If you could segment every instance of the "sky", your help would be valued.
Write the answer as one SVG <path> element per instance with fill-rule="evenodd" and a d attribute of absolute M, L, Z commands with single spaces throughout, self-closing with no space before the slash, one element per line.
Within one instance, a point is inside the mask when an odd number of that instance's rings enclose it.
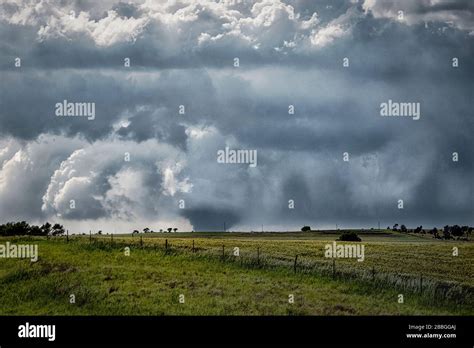
<path fill-rule="evenodd" d="M 101 230 L 108 233 L 125 233 L 147 227 L 155 231 L 175 226 L 180 231 L 229 230 L 233 231 L 298 230 L 304 225 L 319 228 L 366 228 L 399 224 L 429 228 L 449 224 L 474 225 L 474 107 L 474 1 L 421 0 L 417 1 L 333 0 L 231 0 L 105 1 L 1 0 L 0 11 L 0 222 L 23 220 L 33 223 L 60 222 L 73 233 Z M 420 106 L 419 118 L 409 115 L 388 117 L 381 114 L 382 104 L 391 102 Z M 257 154 L 257 164 L 218 162 L 218 152 L 227 149 Z M 65 103 L 84 103 L 95 108 L 93 117 L 74 109 L 71 116 L 63 116 L 56 105 Z"/>

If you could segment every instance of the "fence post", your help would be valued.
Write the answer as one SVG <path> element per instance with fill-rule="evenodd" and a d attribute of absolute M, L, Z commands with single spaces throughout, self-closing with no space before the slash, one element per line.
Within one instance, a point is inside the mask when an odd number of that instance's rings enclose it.
<path fill-rule="evenodd" d="M 140 245 L 143 249 L 143 239 L 141 235 L 140 238 Z"/>
<path fill-rule="evenodd" d="M 222 248 L 222 260 L 226 259 L 225 258 L 225 247 L 223 243 Z"/>
<path fill-rule="evenodd" d="M 91 230 L 89 231 L 90 233 L 89 232 L 90 239 L 89 237 L 90 244 L 92 241 Z"/>
<path fill-rule="evenodd" d="M 297 265 L 298 255 L 295 256 L 294 265 L 294 273 L 298 272 L 297 271 Z"/>
<path fill-rule="evenodd" d="M 420 293 L 424 292 L 423 291 L 423 278 L 421 274 L 420 276 Z"/>
<path fill-rule="evenodd" d="M 66 242 L 68 243 L 69 242 L 68 229 L 66 232 Z"/>
<path fill-rule="evenodd" d="M 372 270 L 372 279 L 374 282 L 375 278 L 375 268 L 373 265 Z"/>
<path fill-rule="evenodd" d="M 192 251 L 194 254 L 195 250 L 195 242 L 193 239 L 192 244 Z"/>
<path fill-rule="evenodd" d="M 167 251 L 168 247 L 168 241 L 166 238 L 165 243 L 165 248 Z"/>
<path fill-rule="evenodd" d="M 335 264 L 335 259 L 333 259 L 332 268 L 332 276 L 334 280 L 335 277 L 335 271 L 336 273 Z"/>
<path fill-rule="evenodd" d="M 259 266 L 260 262 L 260 249 L 258 246 L 257 251 L 257 263 Z"/>

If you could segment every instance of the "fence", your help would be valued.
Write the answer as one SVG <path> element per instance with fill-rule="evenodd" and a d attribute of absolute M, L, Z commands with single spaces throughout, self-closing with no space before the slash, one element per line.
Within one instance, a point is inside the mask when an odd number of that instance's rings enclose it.
<path fill-rule="evenodd" d="M 336 259 L 315 260 L 311 258 L 306 258 L 300 254 L 283 256 L 265 255 L 259 246 L 253 251 L 248 251 L 238 256 L 233 255 L 232 252 L 226 252 L 225 245 L 220 248 L 198 246 L 194 239 L 190 240 L 188 245 L 177 244 L 173 245 L 166 238 L 162 244 L 158 243 L 162 238 L 147 238 L 151 243 L 144 242 L 143 237 L 128 239 L 111 236 L 110 243 L 106 240 L 105 235 L 94 239 L 90 233 L 88 246 L 106 248 L 138 246 L 142 249 L 159 250 L 170 256 L 182 253 L 188 253 L 196 257 L 209 257 L 219 259 L 223 262 L 229 262 L 238 263 L 241 267 L 264 268 L 284 268 L 291 269 L 294 273 L 315 274 L 342 280 L 357 280 L 381 286 L 388 286 L 408 292 L 417 293 L 433 300 L 447 300 L 464 304 L 474 304 L 474 287 L 456 282 L 443 281 L 418 275 L 398 273 L 391 273 L 379 271 L 374 267 L 360 270 L 341 263 L 337 264 Z M 73 241 L 77 239 L 66 236 L 66 242 Z"/>

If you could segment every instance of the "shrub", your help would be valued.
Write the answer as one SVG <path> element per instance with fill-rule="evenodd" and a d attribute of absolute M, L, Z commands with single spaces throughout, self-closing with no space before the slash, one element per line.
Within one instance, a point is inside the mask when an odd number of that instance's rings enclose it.
<path fill-rule="evenodd" d="M 311 230 L 310 226 L 303 226 L 301 229 L 301 231 L 305 232 L 306 231 L 311 231 Z"/>
<path fill-rule="evenodd" d="M 355 241 L 360 242 L 361 240 L 361 239 L 356 233 L 351 231 L 352 232 L 345 232 L 340 236 L 338 240 L 343 241 Z"/>

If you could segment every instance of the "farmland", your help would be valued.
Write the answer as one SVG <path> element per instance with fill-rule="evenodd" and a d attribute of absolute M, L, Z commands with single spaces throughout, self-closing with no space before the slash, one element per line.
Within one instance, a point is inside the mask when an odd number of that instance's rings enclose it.
<path fill-rule="evenodd" d="M 37 262 L 19 259 L 0 259 L 0 314 L 5 315 L 423 315 L 473 315 L 474 261 L 474 243 L 470 241 L 442 241 L 420 236 L 387 231 L 358 231 L 365 246 L 364 262 L 346 258 L 332 260 L 324 257 L 325 245 L 336 240 L 339 234 L 334 231 L 267 233 L 152 233 L 136 235 L 101 235 L 58 237 L 21 237 L 1 238 L 0 243 L 38 244 L 39 258 Z M 453 256 L 453 248 L 458 248 L 458 256 Z M 403 304 L 398 300 L 403 294 Z"/>

